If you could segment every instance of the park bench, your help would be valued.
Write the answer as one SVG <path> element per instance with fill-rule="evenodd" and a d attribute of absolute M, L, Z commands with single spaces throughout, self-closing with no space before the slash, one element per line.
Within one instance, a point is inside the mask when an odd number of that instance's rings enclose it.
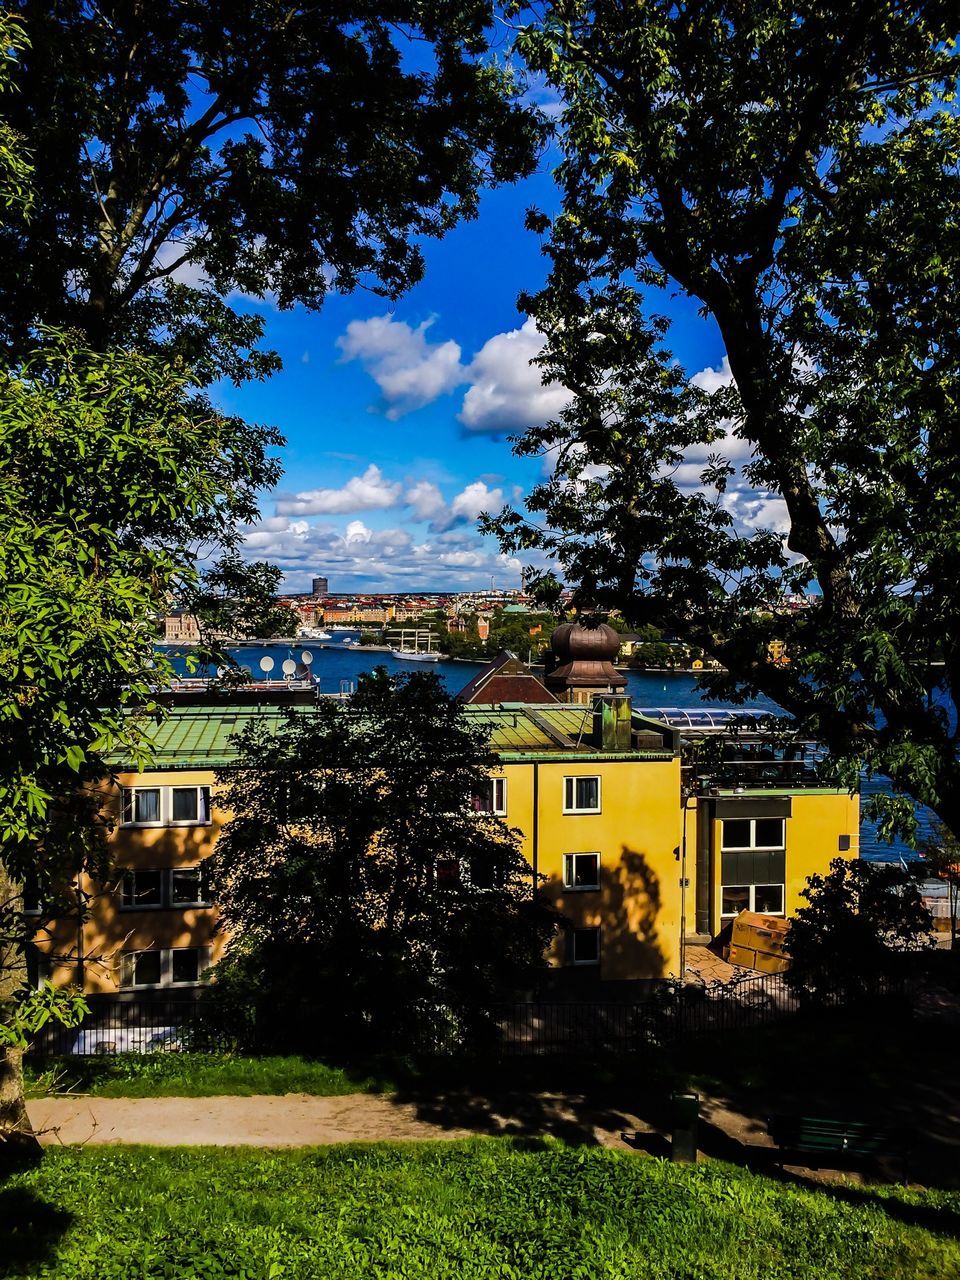
<path fill-rule="evenodd" d="M 907 1181 L 908 1140 L 905 1132 L 862 1122 L 807 1116 L 778 1115 L 768 1119 L 768 1132 L 778 1148 L 778 1163 L 781 1170 L 788 1156 L 803 1156 L 802 1163 L 815 1168 L 821 1166 L 809 1157 L 851 1158 L 869 1159 L 893 1154 L 903 1161 L 903 1177 Z"/>

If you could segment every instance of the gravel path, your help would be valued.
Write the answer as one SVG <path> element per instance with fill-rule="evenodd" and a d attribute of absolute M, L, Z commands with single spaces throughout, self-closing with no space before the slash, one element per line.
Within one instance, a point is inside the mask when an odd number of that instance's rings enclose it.
<path fill-rule="evenodd" d="M 155 1145 L 293 1147 L 359 1141 L 419 1141 L 463 1138 L 480 1134 L 531 1133 L 572 1136 L 604 1146 L 621 1146 L 620 1130 L 637 1128 L 637 1118 L 619 1111 L 593 1110 L 583 1098 L 547 1094 L 529 1095 L 521 1114 L 515 1105 L 490 1103 L 462 1096 L 429 1102 L 403 1101 L 391 1096 L 362 1094 L 332 1097 L 293 1094 L 282 1096 L 120 1099 L 74 1096 L 31 1100 L 27 1106 L 32 1124 L 46 1145 L 143 1143 Z"/>

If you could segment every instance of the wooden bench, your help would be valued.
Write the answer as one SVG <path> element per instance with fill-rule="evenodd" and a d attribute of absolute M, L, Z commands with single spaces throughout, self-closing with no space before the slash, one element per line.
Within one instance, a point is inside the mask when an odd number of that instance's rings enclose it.
<path fill-rule="evenodd" d="M 866 1158 L 874 1158 L 885 1155 L 895 1155 L 903 1161 L 904 1181 L 907 1181 L 908 1144 L 906 1135 L 900 1131 L 863 1122 L 830 1119 L 819 1117 L 778 1115 L 768 1119 L 768 1131 L 778 1149 L 778 1165 L 782 1169 L 787 1156 L 794 1155 L 806 1157 L 799 1162 L 818 1169 L 821 1165 L 808 1158 L 819 1156 Z"/>

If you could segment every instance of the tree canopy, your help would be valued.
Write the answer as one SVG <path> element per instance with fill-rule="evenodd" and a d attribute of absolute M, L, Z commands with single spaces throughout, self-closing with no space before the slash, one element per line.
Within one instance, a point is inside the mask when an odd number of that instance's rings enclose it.
<path fill-rule="evenodd" d="M 517 450 L 549 455 L 554 469 L 527 500 L 533 521 L 508 512 L 495 522 L 507 550 L 544 550 L 579 591 L 579 603 L 619 608 L 632 626 L 650 622 L 702 648 L 730 671 L 710 678 L 712 692 L 744 701 L 763 692 L 829 747 L 845 781 L 854 786 L 861 767 L 883 773 L 959 831 L 960 561 L 958 554 L 960 347 L 960 117 L 957 112 L 956 6 L 945 3 L 840 4 L 833 0 L 615 4 L 560 0 L 520 31 L 516 46 L 561 97 L 558 216 L 528 215 L 551 265 L 546 287 L 521 301 L 547 336 L 541 372 L 570 389 L 571 404 L 555 421 L 527 432 Z M 656 312 L 665 291 L 690 296 L 716 328 L 730 365 L 693 381 L 669 351 L 669 322 Z M 880 796 L 884 832 L 911 831 L 912 805 Z M 784 641 L 789 662 L 769 661 L 770 641 Z M 785 608 L 791 593 L 809 593 L 809 608 Z"/>
<path fill-rule="evenodd" d="M 290 5 L 279 0 L 170 0 L 114 2 L 11 0 L 26 36 L 20 89 L 3 106 L 34 160 L 35 207 L 30 221 L 0 227 L 0 344 L 19 354 L 31 346 L 36 325 L 77 328 L 99 350 L 116 344 L 181 356 L 199 378 L 264 376 L 278 365 L 275 356 L 258 348 L 263 319 L 232 304 L 240 293 L 318 308 L 330 286 L 346 293 L 362 282 L 392 298 L 420 279 L 424 265 L 417 237 L 438 236 L 476 211 L 480 187 L 530 171 L 539 131 L 509 73 L 488 55 L 489 0 L 448 0 L 428 6 L 401 0 L 387 7 Z"/>
<path fill-rule="evenodd" d="M 272 1042 L 311 1048 L 425 1046 L 433 1034 L 475 1035 L 492 1003 L 509 996 L 544 964 L 543 953 L 555 925 L 555 914 L 534 894 L 533 873 L 518 848 L 518 836 L 490 811 L 491 771 L 498 766 L 483 733 L 430 672 L 391 677 L 382 668 L 359 679 L 357 691 L 345 704 L 326 698 L 316 707 L 291 710 L 280 728 L 256 720 L 238 740 L 239 760 L 221 773 L 221 805 L 232 815 L 216 841 L 210 877 L 230 945 L 217 970 L 217 987 L 254 1003 Z"/>
<path fill-rule="evenodd" d="M 826 874 L 811 876 L 801 894 L 806 901 L 791 920 L 785 946 L 792 959 L 787 979 L 812 999 L 844 992 L 848 1001 L 852 995 L 876 993 L 878 981 L 901 974 L 897 959 L 904 953 L 925 951 L 931 947 L 932 921 L 911 870 L 893 863 L 874 863 L 835 858 Z"/>

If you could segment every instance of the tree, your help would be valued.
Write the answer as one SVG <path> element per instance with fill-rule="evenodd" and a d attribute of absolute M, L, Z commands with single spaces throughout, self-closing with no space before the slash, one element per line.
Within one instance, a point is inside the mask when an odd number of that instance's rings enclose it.
<path fill-rule="evenodd" d="M 897 957 L 906 952 L 919 952 L 931 947 L 932 919 L 919 894 L 916 879 L 908 869 L 891 863 L 873 863 L 835 858 L 826 876 L 812 875 L 800 895 L 808 903 L 793 916 L 785 944 L 792 961 L 788 979 L 804 993 L 816 997 L 839 991 L 849 1000 L 858 995 L 868 995 L 879 980 L 897 973 Z"/>
<path fill-rule="evenodd" d="M 211 878 L 230 944 L 216 975 L 217 988 L 254 1003 L 270 1044 L 317 1050 L 414 1048 L 450 1030 L 468 1038 L 480 1032 L 491 1004 L 510 995 L 544 964 L 543 953 L 555 926 L 555 915 L 535 896 L 531 870 L 519 851 L 517 834 L 481 807 L 497 762 L 482 733 L 431 673 L 390 677 L 380 668 L 360 677 L 356 693 L 345 704 L 323 699 L 316 708 L 291 710 L 278 730 L 256 722 L 238 739 L 239 763 L 221 773 L 222 805 L 232 816 L 219 836 L 211 862 Z"/>
<path fill-rule="evenodd" d="M 951 945 L 951 949 L 957 949 L 957 918 L 960 913 L 960 840 L 941 822 L 935 820 L 931 834 L 919 847 L 924 861 L 923 868 L 933 876 L 944 881 L 947 887 Z"/>
<path fill-rule="evenodd" d="M 530 172 L 539 134 L 533 114 L 517 101 L 521 87 L 489 57 L 487 32 L 493 12 L 488 0 L 456 0 L 427 7 L 402 0 L 386 9 L 293 5 L 275 0 L 159 0 L 155 3 L 15 0 L 10 6 L 26 33 L 21 91 L 5 104 L 10 125 L 21 134 L 34 160 L 35 210 L 30 220 L 0 228 L 0 345 L 17 354 L 33 346 L 37 325 L 78 329 L 96 350 L 120 345 L 182 358 L 200 379 L 262 377 L 277 367 L 277 356 L 257 349 L 264 320 L 231 304 L 237 294 L 274 298 L 278 306 L 319 307 L 330 287 L 346 293 L 363 281 L 392 299 L 420 278 L 424 266 L 418 238 L 439 235 L 476 211 L 480 187 Z"/>
<path fill-rule="evenodd" d="M 556 467 L 527 500 L 533 521 L 509 511 L 492 523 L 508 552 L 544 551 L 578 587 L 578 603 L 618 608 L 632 626 L 650 622 L 702 649 L 728 669 L 704 682 L 711 693 L 742 701 L 765 693 L 831 751 L 840 779 L 854 788 L 861 770 L 888 775 L 902 794 L 930 806 L 954 833 L 960 832 L 960 542 L 957 537 L 960 436 L 955 429 L 960 387 L 960 244 L 954 232 L 960 206 L 955 6 L 944 3 L 798 5 L 779 0 L 620 4 L 559 0 L 516 38 L 528 64 L 558 90 L 561 211 L 552 219 L 533 211 L 529 225 L 545 235 L 551 274 L 543 291 L 520 300 L 547 336 L 541 371 L 571 390 L 570 407 L 518 442 L 523 455 L 549 451 Z M 693 381 L 667 349 L 668 322 L 654 311 L 663 289 L 689 296 L 720 333 L 730 364 L 711 379 Z M 883 795 L 877 799 L 883 833 L 912 832 L 913 804 Z M 790 663 L 769 662 L 770 641 L 782 640 Z M 809 608 L 786 609 L 784 596 L 809 592 Z"/>
<path fill-rule="evenodd" d="M 103 867 L 109 818 L 103 809 L 109 752 L 121 746 L 134 758 L 149 760 L 151 729 L 161 713 L 155 696 L 173 672 L 154 649 L 155 621 L 173 595 L 189 600 L 202 588 L 201 557 L 237 545 L 240 525 L 255 518 L 257 492 L 277 480 L 277 465 L 266 456 L 277 435 L 216 412 L 181 372 L 148 357 L 125 353 L 93 353 L 52 338 L 20 371 L 0 373 L 0 727 L 0 1018 L 9 1030 L 25 994 L 24 948 L 39 924 L 22 913 L 22 886 L 29 881 L 49 914 L 58 914 L 61 888 L 79 869 Z M 16 1035 L 0 1060 L 0 1136 L 24 1126 Z"/>

